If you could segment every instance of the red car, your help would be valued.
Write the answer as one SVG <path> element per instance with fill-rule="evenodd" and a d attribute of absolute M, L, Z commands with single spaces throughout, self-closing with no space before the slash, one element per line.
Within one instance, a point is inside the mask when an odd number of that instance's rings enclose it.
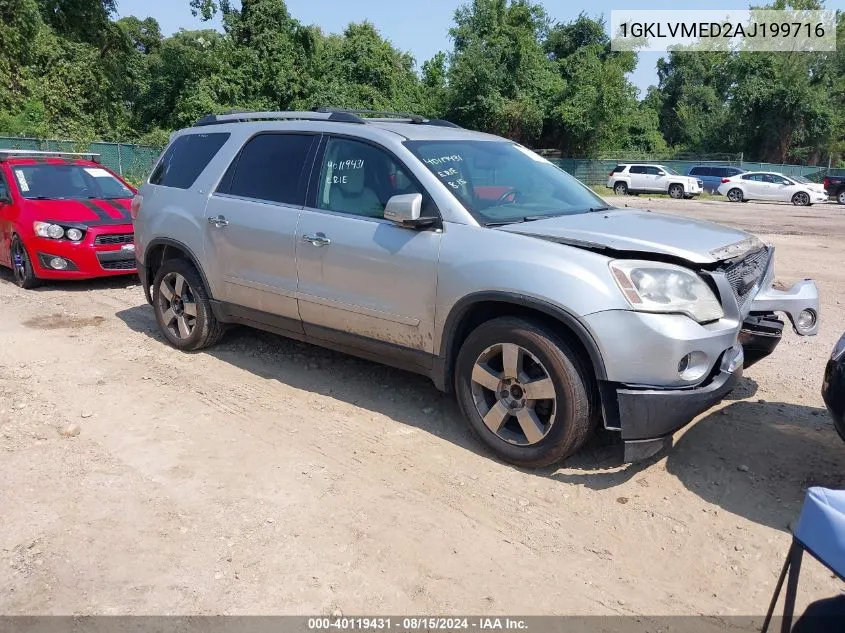
<path fill-rule="evenodd" d="M 12 268 L 16 283 L 23 288 L 33 288 L 43 280 L 78 279 L 131 274 L 136 272 L 133 226 L 130 214 L 130 205 L 136 191 L 118 176 L 93 160 L 83 160 L 80 156 L 97 157 L 93 154 L 70 154 L 0 150 L 0 265 Z"/>

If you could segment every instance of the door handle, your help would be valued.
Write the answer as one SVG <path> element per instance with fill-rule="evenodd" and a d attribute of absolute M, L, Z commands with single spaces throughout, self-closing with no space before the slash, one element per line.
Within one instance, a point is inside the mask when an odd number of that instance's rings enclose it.
<path fill-rule="evenodd" d="M 315 246 L 327 246 L 331 244 L 331 240 L 322 233 L 318 233 L 315 235 L 303 235 L 302 238 L 303 241 L 310 243 Z"/>
<path fill-rule="evenodd" d="M 214 217 L 208 217 L 208 223 L 212 225 L 217 228 L 221 228 L 226 226 L 230 223 L 224 216 L 220 215 Z"/>

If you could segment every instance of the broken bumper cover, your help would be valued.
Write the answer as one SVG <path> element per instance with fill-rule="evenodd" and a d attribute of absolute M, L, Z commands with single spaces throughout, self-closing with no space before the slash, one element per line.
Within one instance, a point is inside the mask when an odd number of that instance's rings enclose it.
<path fill-rule="evenodd" d="M 624 447 L 624 461 L 629 462 L 645 459 L 671 445 L 672 434 L 690 422 L 699 414 L 716 404 L 735 387 L 742 376 L 744 359 L 743 346 L 737 345 L 725 351 L 718 369 L 708 382 L 699 387 L 679 389 L 644 389 L 621 386 L 616 389 L 620 428 Z"/>
<path fill-rule="evenodd" d="M 787 290 L 780 290 L 770 287 L 762 289 L 753 300 L 750 310 L 753 313 L 763 313 L 780 312 L 786 314 L 793 326 L 796 333 L 802 336 L 811 336 L 817 334 L 819 325 L 819 293 L 814 281 L 807 279 L 797 283 Z"/>

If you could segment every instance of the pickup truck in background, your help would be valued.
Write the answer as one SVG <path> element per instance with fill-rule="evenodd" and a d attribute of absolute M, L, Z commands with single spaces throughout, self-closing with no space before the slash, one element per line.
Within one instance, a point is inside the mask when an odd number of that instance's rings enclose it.
<path fill-rule="evenodd" d="M 845 170 L 836 170 L 838 175 L 829 174 L 824 178 L 823 183 L 824 188 L 828 195 L 839 203 L 845 205 Z"/>

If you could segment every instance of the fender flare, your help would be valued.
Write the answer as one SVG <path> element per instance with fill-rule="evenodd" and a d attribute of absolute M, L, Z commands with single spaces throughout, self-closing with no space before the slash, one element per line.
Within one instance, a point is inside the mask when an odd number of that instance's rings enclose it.
<path fill-rule="evenodd" d="M 605 365 L 598 345 L 587 327 L 574 315 L 563 308 L 531 296 L 503 291 L 491 291 L 474 293 L 463 297 L 453 305 L 444 323 L 439 352 L 437 360 L 441 366 L 443 387 L 447 387 L 451 382 L 452 365 L 457 352 L 453 347 L 459 324 L 473 305 L 484 302 L 499 302 L 527 308 L 540 312 L 561 322 L 572 332 L 587 352 L 597 380 L 601 381 L 607 378 Z"/>
<path fill-rule="evenodd" d="M 143 265 L 138 267 L 139 275 L 141 278 L 145 295 L 149 303 L 152 304 L 152 298 L 150 292 L 150 286 L 154 280 L 148 278 L 149 267 L 150 267 L 149 255 L 152 250 L 158 247 L 167 246 L 180 250 L 184 253 L 200 275 L 206 291 L 213 300 L 211 289 L 204 271 L 199 262 L 199 260 L 190 247 L 179 241 L 169 238 L 155 238 L 145 247 Z"/>

